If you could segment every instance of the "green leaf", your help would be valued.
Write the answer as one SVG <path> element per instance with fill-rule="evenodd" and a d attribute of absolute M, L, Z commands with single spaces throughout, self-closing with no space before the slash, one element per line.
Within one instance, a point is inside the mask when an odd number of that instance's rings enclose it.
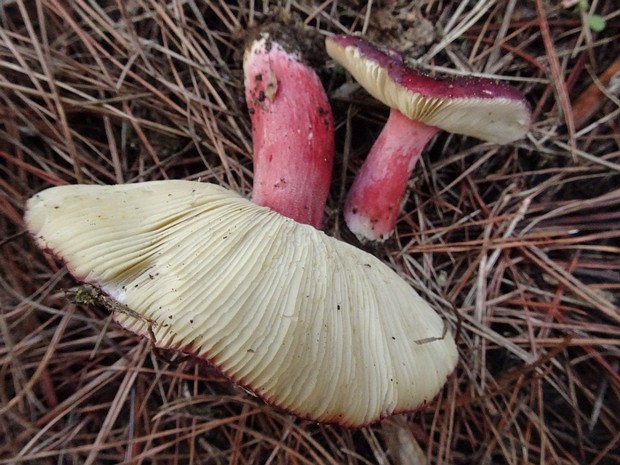
<path fill-rule="evenodd" d="M 602 16 L 598 15 L 592 15 L 589 20 L 589 24 L 588 24 L 590 29 L 595 32 L 600 32 L 604 30 L 606 25 L 606 21 L 605 20 Z"/>

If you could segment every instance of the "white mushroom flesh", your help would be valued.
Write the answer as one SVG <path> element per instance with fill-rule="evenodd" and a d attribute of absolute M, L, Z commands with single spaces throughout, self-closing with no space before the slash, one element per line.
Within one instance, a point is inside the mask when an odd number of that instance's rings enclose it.
<path fill-rule="evenodd" d="M 66 186 L 47 189 L 28 201 L 26 224 L 40 246 L 61 257 L 75 278 L 94 285 L 132 311 L 116 311 L 115 320 L 130 331 L 153 338 L 157 347 L 181 350 L 210 361 L 226 375 L 273 404 L 305 418 L 359 427 L 396 412 L 415 409 L 429 402 L 441 388 L 457 362 L 456 346 L 442 320 L 401 277 L 373 256 L 304 224 L 299 224 L 264 207 L 260 207 L 223 188 L 209 184 L 185 181 L 159 181 L 115 186 Z"/>

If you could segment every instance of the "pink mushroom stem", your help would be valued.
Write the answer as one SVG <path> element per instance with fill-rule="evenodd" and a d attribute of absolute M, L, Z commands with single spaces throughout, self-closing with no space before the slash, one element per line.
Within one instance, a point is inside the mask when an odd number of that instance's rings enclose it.
<path fill-rule="evenodd" d="M 316 73 L 302 62 L 299 53 L 289 51 L 268 36 L 264 35 L 247 50 L 244 60 L 245 94 L 251 117 L 254 149 L 254 182 L 252 200 L 257 204 L 268 207 L 296 221 L 321 228 L 324 210 L 331 180 L 334 150 L 334 129 L 332 112 L 324 89 Z"/>
<path fill-rule="evenodd" d="M 385 240 L 393 231 L 397 221 L 401 202 L 405 192 L 409 178 L 428 141 L 438 132 L 439 128 L 410 119 L 397 110 L 392 108 L 387 122 L 364 162 L 348 194 L 344 211 L 345 220 L 350 229 L 359 237 L 376 241 Z"/>

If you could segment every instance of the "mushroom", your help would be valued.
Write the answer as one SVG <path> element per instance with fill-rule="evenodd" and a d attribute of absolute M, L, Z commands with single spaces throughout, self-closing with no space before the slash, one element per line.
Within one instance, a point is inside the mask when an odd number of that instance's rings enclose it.
<path fill-rule="evenodd" d="M 263 33 L 246 51 L 244 58 L 245 93 L 251 118 L 254 150 L 254 181 L 252 198 L 255 203 L 266 206 L 294 220 L 320 228 L 331 179 L 334 150 L 334 131 L 332 111 L 322 85 L 316 73 L 302 62 L 300 52 L 288 46 L 292 41 L 275 41 L 270 33 Z"/>
<path fill-rule="evenodd" d="M 427 404 L 437 393 L 458 362 L 455 342 L 441 319 L 402 278 L 375 257 L 318 231 L 329 184 L 333 146 L 333 125 L 331 111 L 316 75 L 283 47 L 264 35 L 245 55 L 246 93 L 252 118 L 256 154 L 254 203 L 214 184 L 185 181 L 159 181 L 113 186 L 74 185 L 50 188 L 28 200 L 25 221 L 40 247 L 58 256 L 77 279 L 97 287 L 119 304 L 111 307 L 115 321 L 127 329 L 148 338 L 157 347 L 189 353 L 218 367 L 223 374 L 273 405 L 310 420 L 359 427 L 396 412 L 412 410 Z"/>
<path fill-rule="evenodd" d="M 387 122 L 354 181 L 346 200 L 344 214 L 348 227 L 362 240 L 382 241 L 388 238 L 394 229 L 408 179 L 427 142 L 441 129 L 455 133 L 471 136 L 487 141 L 503 144 L 522 138 L 529 128 L 531 115 L 528 103 L 519 91 L 496 80 L 473 77 L 456 77 L 435 79 L 421 73 L 405 64 L 401 55 L 393 51 L 384 52 L 358 36 L 335 36 L 326 38 L 327 53 L 350 72 L 355 79 L 374 97 L 391 108 Z"/>
<path fill-rule="evenodd" d="M 393 413 L 409 411 L 428 404 L 438 392 L 458 362 L 455 342 L 438 314 L 397 274 L 372 255 L 330 237 L 309 225 L 299 223 L 214 184 L 177 180 L 110 186 L 77 185 L 53 187 L 29 199 L 24 221 L 39 246 L 61 258 L 76 279 L 94 285 L 119 303 L 114 309 L 114 319 L 130 331 L 151 339 L 156 347 L 181 351 L 211 362 L 229 378 L 272 404 L 307 419 L 353 427 L 365 425 Z"/>

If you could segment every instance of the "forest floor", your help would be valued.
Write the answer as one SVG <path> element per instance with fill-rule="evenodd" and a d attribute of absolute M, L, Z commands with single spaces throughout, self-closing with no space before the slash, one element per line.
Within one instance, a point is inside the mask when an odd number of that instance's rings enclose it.
<path fill-rule="evenodd" d="M 370 464 L 620 464 L 620 116 L 620 10 L 616 1 L 429 0 L 417 2 L 348 0 L 268 2 L 210 0 L 0 1 L 0 464 Z M 61 263 L 38 249 L 24 228 L 25 200 L 46 187 L 74 183 L 111 184 L 163 179 L 184 179 L 218 183 L 249 198 L 252 186 L 252 145 L 250 121 L 243 91 L 242 58 L 246 39 L 253 30 L 274 22 L 316 40 L 314 62 L 333 106 L 336 131 L 336 158 L 324 229 L 327 234 L 367 250 L 394 268 L 444 317 L 457 337 L 461 361 L 438 398 L 425 410 L 395 416 L 357 431 L 293 418 L 247 394 L 204 365 L 151 351 L 149 343 L 114 324 L 106 307 L 77 303 L 69 291 L 78 285 Z M 473 74 L 504 80 L 523 92 L 532 106 L 533 122 L 526 137 L 503 146 L 442 132 L 433 139 L 411 178 L 394 236 L 378 246 L 361 245 L 342 219 L 343 199 L 388 113 L 325 54 L 321 38 L 334 33 L 358 33 L 383 46 L 400 50 L 428 73 Z"/>

